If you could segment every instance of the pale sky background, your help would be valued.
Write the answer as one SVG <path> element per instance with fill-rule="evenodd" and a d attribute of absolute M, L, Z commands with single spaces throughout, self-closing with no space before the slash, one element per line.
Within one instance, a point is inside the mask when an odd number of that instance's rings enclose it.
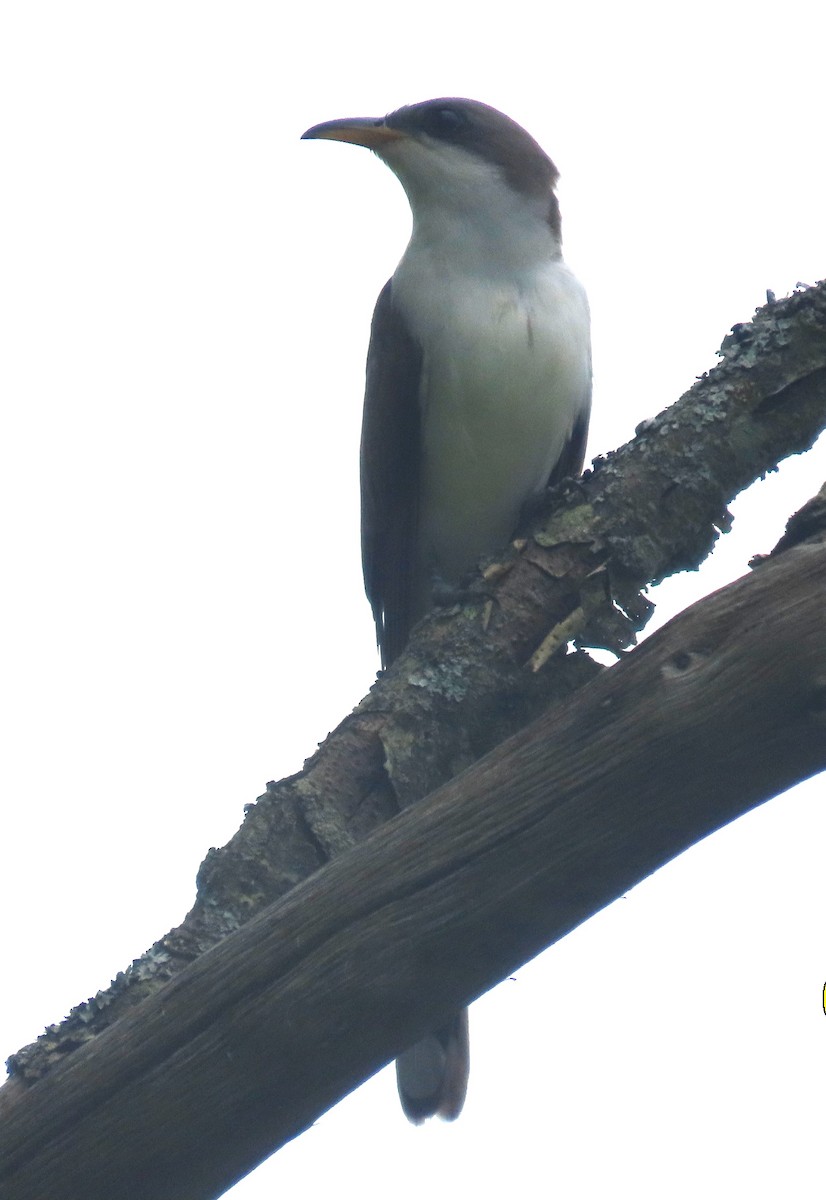
<path fill-rule="evenodd" d="M 384 166 L 359 148 L 298 141 L 305 127 L 331 117 L 381 114 L 404 103 L 452 93 L 491 102 L 525 124 L 560 166 L 566 257 L 590 291 L 596 385 L 590 455 L 613 448 L 710 368 L 723 335 L 765 299 L 826 275 L 823 3 L 575 4 L 296 4 L 8 0 L 0 18 L 0 251 L 2 594 L 0 882 L 5 978 L 0 1007 L 3 1057 L 99 988 L 188 911 L 203 854 L 228 839 L 267 780 L 293 772 L 368 689 L 378 664 L 358 553 L 357 457 L 364 360 L 372 303 L 402 252 L 410 223 L 403 191 Z M 362 1200 L 456 1197 L 766 1197 L 812 1195 L 822 1189 L 826 1056 L 823 779 L 772 801 L 680 858 L 485 997 L 472 1009 L 472 1074 L 467 1108 L 457 1124 L 410 1128 L 398 1110 L 392 1073 L 382 1072 L 234 1189 L 233 1200 L 357 1191 Z M 660 588 L 658 618 L 744 572 L 749 556 L 771 549 L 789 516 L 826 478 L 823 443 L 737 502 L 735 530 L 706 569 Z"/>

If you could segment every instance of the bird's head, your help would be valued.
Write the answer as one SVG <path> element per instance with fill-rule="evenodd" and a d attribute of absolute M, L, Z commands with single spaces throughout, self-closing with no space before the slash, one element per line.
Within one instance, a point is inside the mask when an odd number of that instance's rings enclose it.
<path fill-rule="evenodd" d="M 302 134 L 304 139 L 323 139 L 347 142 L 371 149 L 393 170 L 406 190 L 415 219 L 431 208 L 456 209 L 469 218 L 474 213 L 491 214 L 491 210 L 518 204 L 548 222 L 554 235 L 559 239 L 559 215 L 554 189 L 558 176 L 557 167 L 528 132 L 503 113 L 481 102 L 460 98 L 439 98 L 400 108 L 385 117 L 340 119 L 317 124 Z"/>

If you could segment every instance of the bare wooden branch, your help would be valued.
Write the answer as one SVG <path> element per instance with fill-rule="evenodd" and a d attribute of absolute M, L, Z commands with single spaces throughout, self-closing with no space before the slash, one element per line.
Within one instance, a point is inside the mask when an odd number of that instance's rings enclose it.
<path fill-rule="evenodd" d="M 683 614 L 621 662 L 464 773 L 273 904 L 32 1087 L 14 1079 L 1 1093 L 3 1117 L 0 1187 L 4 1200 L 148 1200 L 204 1200 L 219 1194 L 404 1046 L 701 837 L 826 765 L 826 542 L 799 544 Z"/>

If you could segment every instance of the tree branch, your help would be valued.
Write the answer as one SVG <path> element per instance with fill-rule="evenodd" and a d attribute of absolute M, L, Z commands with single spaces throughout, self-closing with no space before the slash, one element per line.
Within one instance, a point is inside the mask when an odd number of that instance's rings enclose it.
<path fill-rule="evenodd" d="M 219 994 L 236 967 L 223 958 L 262 934 L 263 925 L 196 960 L 326 863 L 361 842 L 371 830 L 454 775 L 555 703 L 564 727 L 577 690 L 604 687 L 603 678 L 625 679 L 625 661 L 605 675 L 584 653 L 556 654 L 539 672 L 524 669 L 537 647 L 559 645 L 573 632 L 587 645 L 630 645 L 651 609 L 639 590 L 670 572 L 698 564 L 728 523 L 727 502 L 785 455 L 806 450 L 826 423 L 826 284 L 760 309 L 751 325 L 737 327 L 723 344 L 723 362 L 628 444 L 567 490 L 533 528 L 533 537 L 488 566 L 477 587 L 478 601 L 455 613 L 436 613 L 421 624 L 408 651 L 307 763 L 303 773 L 268 787 L 228 846 L 208 855 L 200 871 L 197 901 L 189 916 L 101 992 L 8 1061 L 14 1077 L 0 1093 L 0 1103 L 16 1114 L 8 1178 L 40 1178 L 29 1156 L 53 1167 L 80 1144 L 84 1113 L 116 1121 L 127 1112 L 134 1141 L 123 1146 L 123 1158 L 151 1173 L 142 1152 L 161 1145 L 155 1117 L 139 1100 L 150 1096 L 196 1147 L 207 1129 L 188 1108 L 204 1109 L 210 1137 L 231 1109 L 227 1097 L 203 1100 L 211 1069 L 224 1076 L 228 1098 L 238 1082 L 221 1040 L 228 1038 L 239 1063 L 268 1056 L 271 1032 L 244 1023 L 229 989 L 225 1005 Z M 325 1096 L 331 1099 L 433 1022 L 433 1015 L 495 981 L 502 961 L 481 957 L 461 967 L 461 979 L 446 963 L 442 989 L 413 1012 L 387 1004 L 380 1022 L 385 1040 L 365 1048 L 326 1081 L 312 1075 L 314 1058 L 287 1058 L 308 1086 L 300 1101 L 280 1078 L 255 1094 L 235 1094 L 250 1134 L 204 1155 L 203 1177 L 190 1160 L 185 1171 L 196 1196 L 217 1194 L 209 1190 L 309 1120 Z M 573 891 L 555 896 L 559 911 L 576 924 L 598 899 L 578 881 L 573 858 L 556 880 L 568 879 Z M 703 642 L 688 660 L 678 655 L 671 664 L 685 694 L 694 694 L 687 680 L 705 675 Z M 775 787 L 781 757 L 765 759 L 762 735 L 749 752 L 765 774 L 765 789 L 748 803 L 757 803 Z M 698 801 L 711 829 L 742 810 L 727 796 Z M 175 1000 L 192 986 L 212 995 L 196 1028 Z M 291 1114 L 275 1128 L 254 1116 L 274 1087 Z M 510 954 L 523 953 L 526 914 L 505 900 L 502 912 L 511 912 Z M 320 874 L 284 901 L 291 920 L 314 893 Z M 218 1055 L 202 1075 L 182 1073 L 189 1050 Z M 817 701 L 798 695 L 802 725 L 815 720 Z M 551 940 L 572 926 L 561 919 L 530 936 Z M 627 845 L 629 871 L 641 870 L 650 857 Z M 183 1090 L 166 1092 L 154 1071 L 162 1066 Z M 694 838 L 701 821 L 688 817 L 673 829 Z M 591 719 L 592 746 L 608 716 L 599 709 Z M 568 776 L 589 778 L 584 760 L 574 757 Z M 302 946 L 317 917 L 302 908 Z M 52 1128 L 67 1131 L 46 1149 L 40 1134 Z M 599 852 L 587 841 L 568 850 L 585 857 Z M 411 928 L 406 908 L 393 918 L 402 932 Z M 289 1007 L 282 1028 L 292 1031 L 300 1017 Z M 678 851 L 657 842 L 650 859 Z M 405 996 L 413 965 L 398 971 Z M 355 997 L 347 1026 L 360 1027 Z M 260 985 L 273 1001 L 280 992 L 274 983 Z M 646 661 L 649 642 L 627 662 Z M 260 1012 L 246 991 L 243 1012 Z M 741 796 L 729 768 L 720 776 Z M 30 1122 L 31 1113 L 45 1117 L 40 1133 Z M 431 954 L 426 931 L 418 963 Z M 558 782 L 551 771 L 545 786 L 555 796 Z M 303 1005 L 287 980 L 290 1004 Z M 625 793 L 616 789 L 613 802 L 623 809 Z M 271 961 L 272 981 L 285 963 Z M 169 1059 L 171 1041 L 184 1057 Z M 705 780 L 705 750 L 697 778 Z"/>
<path fill-rule="evenodd" d="M 639 589 L 673 571 L 698 565 L 729 521 L 726 503 L 783 457 L 807 449 L 826 423 L 826 282 L 759 310 L 752 324 L 737 326 L 723 343 L 721 364 L 624 446 L 571 487 L 534 526 L 534 539 L 486 569 L 479 602 L 455 614 L 436 613 L 420 625 L 409 649 L 296 776 L 268 786 L 224 849 L 210 851 L 199 870 L 197 902 L 182 924 L 165 935 L 112 984 L 9 1059 L 10 1072 L 32 1082 L 160 988 L 207 949 L 404 807 L 439 786 L 557 701 L 570 696 L 601 671 L 585 654 L 558 654 L 539 672 L 524 670 L 526 661 L 551 631 L 617 649 L 632 643 L 652 608 Z"/>
<path fill-rule="evenodd" d="M 33 1087 L 14 1079 L 0 1094 L 5 1110 L 0 1179 L 5 1200 L 98 1200 L 197 1200 L 216 1196 L 410 1042 L 700 838 L 804 777 L 826 767 L 826 628 L 821 604 L 826 578 L 826 537 L 796 546 L 681 615 L 638 649 L 464 773 L 273 904 Z"/>

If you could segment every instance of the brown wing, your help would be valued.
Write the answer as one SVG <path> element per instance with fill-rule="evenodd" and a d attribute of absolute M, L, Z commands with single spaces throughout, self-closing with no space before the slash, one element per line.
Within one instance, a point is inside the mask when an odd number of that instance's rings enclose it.
<path fill-rule="evenodd" d="M 392 279 L 380 293 L 373 317 L 367 363 L 361 449 L 362 557 L 365 589 L 373 611 L 383 667 L 389 665 L 404 648 L 412 625 L 420 614 L 414 612 L 414 578 L 421 449 L 419 395 L 422 361 L 422 349 L 409 333 L 403 319 L 392 303 Z"/>

